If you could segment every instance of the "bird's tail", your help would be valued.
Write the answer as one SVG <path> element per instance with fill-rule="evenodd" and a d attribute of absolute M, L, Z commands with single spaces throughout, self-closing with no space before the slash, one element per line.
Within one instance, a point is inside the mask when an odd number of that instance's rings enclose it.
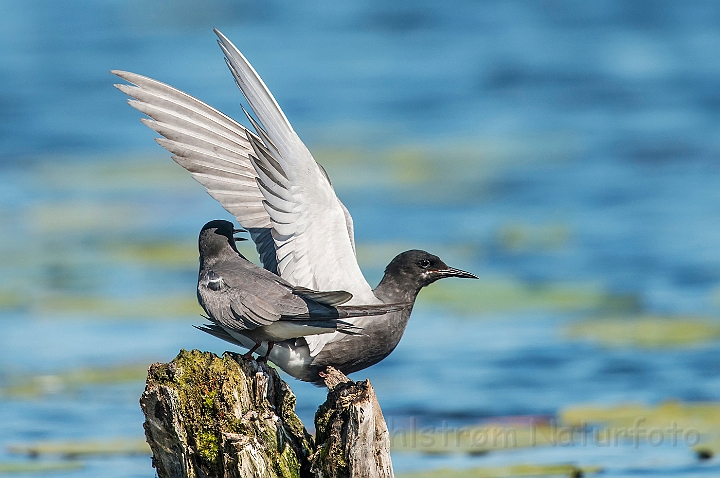
<path fill-rule="evenodd" d="M 197 329 L 207 333 L 221 339 L 241 347 L 247 347 L 237 340 L 228 333 L 222 327 L 218 325 L 213 323 L 214 324 L 205 324 L 198 326 L 192 325 Z"/>
<path fill-rule="evenodd" d="M 362 328 L 355 325 L 351 323 L 340 320 L 336 320 L 337 327 L 336 331 L 348 335 L 363 335 Z"/>
<path fill-rule="evenodd" d="M 377 316 L 402 310 L 413 306 L 412 302 L 404 302 L 402 303 L 397 303 L 377 305 L 340 306 L 334 308 L 338 311 L 338 318 L 349 318 L 369 316 Z"/>

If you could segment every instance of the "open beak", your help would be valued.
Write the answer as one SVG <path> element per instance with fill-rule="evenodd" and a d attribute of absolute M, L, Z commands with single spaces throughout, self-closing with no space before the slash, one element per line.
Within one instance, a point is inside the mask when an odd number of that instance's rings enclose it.
<path fill-rule="evenodd" d="M 243 233 L 248 232 L 244 229 L 240 228 L 236 228 L 234 229 L 233 230 L 233 234 Z M 248 239 L 244 237 L 233 237 L 233 238 L 235 242 L 245 241 Z"/>
<path fill-rule="evenodd" d="M 480 279 L 476 275 L 459 269 L 448 267 L 450 268 L 434 271 L 440 274 L 442 278 L 449 277 L 467 278 Z"/>

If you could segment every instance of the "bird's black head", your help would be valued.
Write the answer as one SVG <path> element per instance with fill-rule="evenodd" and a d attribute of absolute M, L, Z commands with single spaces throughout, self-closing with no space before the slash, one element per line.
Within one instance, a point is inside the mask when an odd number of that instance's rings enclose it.
<path fill-rule="evenodd" d="M 385 269 L 385 275 L 375 292 L 401 296 L 406 294 L 414 295 L 422 288 L 440 279 L 448 277 L 477 278 L 474 274 L 450 267 L 442 261 L 439 257 L 422 250 L 410 250 L 397 255 Z"/>
<path fill-rule="evenodd" d="M 219 257 L 225 254 L 233 252 L 239 254 L 236 248 L 234 234 L 238 232 L 244 232 L 243 230 L 235 228 L 231 222 L 223 220 L 213 220 L 204 225 L 199 235 L 198 243 L 201 260 Z"/>

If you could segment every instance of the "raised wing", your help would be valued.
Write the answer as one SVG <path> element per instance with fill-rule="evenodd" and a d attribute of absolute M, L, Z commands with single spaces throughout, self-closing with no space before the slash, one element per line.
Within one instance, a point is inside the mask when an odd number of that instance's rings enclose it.
<path fill-rule="evenodd" d="M 248 230 L 256 246 L 264 267 L 277 274 L 277 259 L 274 242 L 271 235 L 271 219 L 262 203 L 264 198 L 256 183 L 257 175 L 249 157 L 253 150 L 249 139 L 255 135 L 239 123 L 199 100 L 164 83 L 133 73 L 121 71 L 112 71 L 112 73 L 133 84 L 114 85 L 121 91 L 133 98 L 129 104 L 151 118 L 140 120 L 164 137 L 155 140 L 174 155 L 173 159 L 191 173 L 224 208 L 236 217 L 241 226 Z M 264 145 L 255 146 L 262 149 Z"/>
<path fill-rule="evenodd" d="M 250 117 L 258 136 L 247 135 L 254 152 L 250 156 L 258 178 L 257 183 L 264 199 L 263 204 L 270 219 L 280 275 L 294 285 L 316 290 L 344 290 L 354 295 L 349 304 L 373 304 L 378 302 L 357 263 L 351 236 L 352 223 L 346 219 L 345 211 L 324 172 L 294 131 L 272 95 L 252 67 L 236 47 L 221 33 L 216 30 L 226 60 L 238 86 L 258 119 L 259 125 Z"/>

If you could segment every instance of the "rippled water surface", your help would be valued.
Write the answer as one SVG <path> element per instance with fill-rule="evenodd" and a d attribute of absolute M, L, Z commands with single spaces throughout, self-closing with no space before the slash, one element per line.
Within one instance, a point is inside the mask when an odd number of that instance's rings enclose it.
<path fill-rule="evenodd" d="M 354 216 L 359 263 L 372 284 L 380 279 L 385 264 L 403 249 L 424 248 L 440 255 L 449 264 L 479 274 L 481 281 L 446 280 L 423 291 L 400 347 L 383 362 L 353 377 L 372 380 L 395 440 L 395 472 L 477 468 L 506 471 L 514 466 L 572 464 L 612 476 L 717 476 L 718 458 L 699 460 L 700 451 L 720 452 L 720 94 L 720 5 L 713 2 L 472 2 L 259 2 L 139 2 L 120 2 L 1 2 L 0 7 L 0 282 L 0 473 L 18 465 L 15 476 L 31 475 L 36 466 L 57 467 L 48 473 L 66 476 L 154 476 L 148 455 L 130 452 L 100 457 L 25 456 L 12 446 L 42 442 L 112 442 L 131 447 L 142 440 L 142 414 L 137 403 L 148 363 L 171 360 L 182 347 L 223 353 L 227 345 L 190 327 L 201 320 L 195 298 L 197 232 L 206 221 L 229 215 L 161 150 L 114 87 L 110 69 L 127 69 L 168 82 L 241 119 L 240 98 L 210 29 L 217 26 L 242 50 L 264 78 L 298 132 L 333 179 L 335 189 Z M 478 451 L 441 444 L 442 435 L 475 427 L 547 434 L 548 426 L 568 427 L 578 415 L 586 425 L 571 443 L 559 441 Z M 290 379 L 298 398 L 298 413 L 309 428 L 324 391 Z M 631 431 L 640 417 L 647 426 L 637 442 L 627 433 L 608 445 L 592 433 Z M 400 446 L 405 432 L 432 438 L 433 446 Z M 650 439 L 652 428 L 665 430 L 675 422 L 682 430 L 674 444 L 666 430 Z"/>

